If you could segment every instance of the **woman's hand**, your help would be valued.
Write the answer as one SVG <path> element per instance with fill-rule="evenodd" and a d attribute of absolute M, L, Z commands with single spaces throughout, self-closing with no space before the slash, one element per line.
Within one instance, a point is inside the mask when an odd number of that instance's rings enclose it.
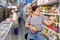
<path fill-rule="evenodd" d="M 30 29 L 32 33 L 35 33 L 39 30 L 35 27 L 30 26 Z"/>
<path fill-rule="evenodd" d="M 29 26 L 30 30 L 32 30 L 34 28 L 31 26 Z"/>

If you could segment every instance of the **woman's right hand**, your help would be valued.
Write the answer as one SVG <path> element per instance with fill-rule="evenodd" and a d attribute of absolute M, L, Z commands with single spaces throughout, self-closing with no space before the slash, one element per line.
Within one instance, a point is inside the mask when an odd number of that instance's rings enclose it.
<path fill-rule="evenodd" d="M 30 30 L 33 30 L 33 27 L 31 26 L 29 26 Z"/>

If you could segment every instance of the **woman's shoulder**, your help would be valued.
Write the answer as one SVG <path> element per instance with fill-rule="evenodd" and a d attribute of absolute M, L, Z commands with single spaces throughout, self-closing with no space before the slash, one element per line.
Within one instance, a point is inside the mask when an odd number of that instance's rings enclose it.
<path fill-rule="evenodd" d="M 45 15 L 41 14 L 39 16 L 43 17 Z"/>
<path fill-rule="evenodd" d="M 46 18 L 46 16 L 42 14 L 41 15 L 40 13 L 39 18 Z"/>

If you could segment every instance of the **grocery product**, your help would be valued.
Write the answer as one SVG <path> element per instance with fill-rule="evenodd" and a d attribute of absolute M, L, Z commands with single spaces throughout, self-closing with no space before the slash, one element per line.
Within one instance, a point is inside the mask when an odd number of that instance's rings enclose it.
<path fill-rule="evenodd" d="M 47 33 L 48 30 L 45 28 L 43 30 L 44 35 L 46 33 Z"/>
<path fill-rule="evenodd" d="M 33 34 L 37 32 L 39 30 L 35 27 L 34 28 L 33 26 L 31 31 Z"/>
<path fill-rule="evenodd" d="M 53 34 L 52 36 L 53 40 L 57 40 L 55 39 L 57 38 L 54 33 Z"/>
<path fill-rule="evenodd" d="M 60 16 L 58 16 L 58 21 L 60 24 Z"/>
<path fill-rule="evenodd" d="M 54 13 L 54 11 L 53 6 L 50 10 L 50 13 Z"/>
<path fill-rule="evenodd" d="M 52 25 L 48 25 L 46 26 L 54 31 L 58 30 L 55 28 L 57 27 L 55 27 L 51 24 Z"/>
<path fill-rule="evenodd" d="M 53 26 L 56 26 L 56 23 L 52 23 Z"/>

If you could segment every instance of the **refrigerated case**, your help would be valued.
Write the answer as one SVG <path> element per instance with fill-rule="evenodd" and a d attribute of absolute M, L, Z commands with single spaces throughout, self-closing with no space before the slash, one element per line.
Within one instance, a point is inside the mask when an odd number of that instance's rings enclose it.
<path fill-rule="evenodd" d="M 8 23 L 6 21 L 2 21 L 0 24 L 0 40 L 9 40 L 7 39 L 12 40 L 11 37 L 11 32 L 12 22 Z M 11 38 L 6 38 L 9 37 Z"/>

